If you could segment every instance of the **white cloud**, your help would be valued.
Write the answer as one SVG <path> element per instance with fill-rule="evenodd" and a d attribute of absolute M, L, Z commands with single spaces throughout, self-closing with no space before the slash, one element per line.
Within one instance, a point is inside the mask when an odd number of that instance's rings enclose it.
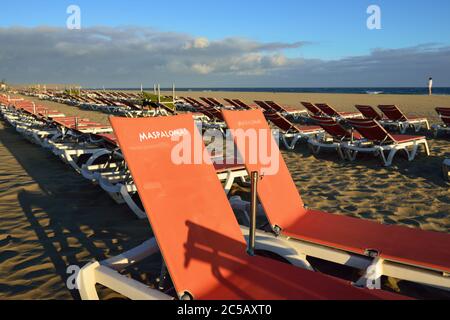
<path fill-rule="evenodd" d="M 214 69 L 215 68 L 209 65 L 203 64 L 195 64 L 192 66 L 192 70 L 197 73 L 200 74 L 205 75 L 211 73 Z"/>
<path fill-rule="evenodd" d="M 246 38 L 232 37 L 213 41 L 202 37 L 197 37 L 184 33 L 164 32 L 150 28 L 131 27 L 125 28 L 96 27 L 73 31 L 60 28 L 40 27 L 36 28 L 0 28 L 0 56 L 2 60 L 0 67 L 0 77 L 16 83 L 79 83 L 84 86 L 137 86 L 143 83 L 159 82 L 167 85 L 175 81 L 179 86 L 346 86 L 395 85 L 408 86 L 423 85 L 424 79 L 432 75 L 441 86 L 450 85 L 450 47 L 432 44 L 400 49 L 376 49 L 370 54 L 331 61 L 287 57 L 284 50 L 302 47 L 306 42 L 285 43 L 281 42 L 265 43 Z"/>

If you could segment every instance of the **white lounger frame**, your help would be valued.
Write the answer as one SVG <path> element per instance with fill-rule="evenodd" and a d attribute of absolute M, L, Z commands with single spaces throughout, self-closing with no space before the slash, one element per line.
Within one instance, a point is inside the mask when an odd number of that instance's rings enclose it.
<path fill-rule="evenodd" d="M 174 300 L 175 298 L 167 295 L 155 289 L 150 288 L 140 282 L 123 275 L 119 273 L 147 258 L 159 253 L 159 249 L 156 239 L 153 238 L 140 246 L 116 257 L 100 262 L 96 261 L 88 264 L 81 269 L 77 277 L 77 285 L 80 295 L 83 300 L 100 300 L 96 288 L 96 284 L 100 284 L 132 300 Z M 275 238 L 268 234 L 258 231 L 256 236 L 257 242 L 256 249 L 271 252 L 275 252 L 295 266 L 313 271 L 313 269 L 306 260 L 306 257 L 302 256 L 294 249 L 283 245 L 283 241 Z M 247 239 L 249 232 L 247 228 L 242 227 L 243 234 Z"/>
<path fill-rule="evenodd" d="M 433 125 L 432 128 L 435 139 L 436 138 L 439 136 L 441 132 L 448 134 L 450 134 L 450 127 L 448 127 L 445 125 Z"/>
<path fill-rule="evenodd" d="M 323 135 L 325 133 L 324 130 L 317 130 L 317 131 L 305 133 L 301 132 L 291 133 L 281 133 L 280 135 L 280 139 L 285 147 L 285 148 L 289 150 L 293 150 L 295 149 L 298 142 L 302 140 L 308 140 L 312 137 L 319 136 Z"/>
<path fill-rule="evenodd" d="M 315 271 L 307 260 L 308 256 L 317 258 L 366 271 L 363 277 L 355 283 L 355 285 L 372 289 L 377 289 L 374 285 L 383 276 L 409 281 L 434 287 L 445 290 L 450 290 L 450 276 L 437 271 L 424 269 L 416 266 L 403 264 L 378 258 L 367 257 L 353 254 L 333 248 L 277 236 L 257 230 L 256 237 L 256 249 L 273 253 L 285 259 L 293 265 L 307 270 Z M 121 271 L 159 252 L 159 248 L 155 239 L 151 239 L 140 246 L 117 257 L 100 262 L 92 262 L 83 267 L 76 278 L 81 298 L 85 300 L 99 300 L 95 285 L 100 284 L 117 292 L 128 298 L 137 300 L 174 299 L 174 297 L 168 296 L 155 289 L 151 289 L 143 284 L 126 276 L 120 274 Z M 247 240 L 249 231 L 245 226 L 240 228 Z"/>
<path fill-rule="evenodd" d="M 417 119 L 404 121 L 392 122 L 386 122 L 386 124 L 391 125 L 395 125 L 399 130 L 401 134 L 405 134 L 409 128 L 413 128 L 417 134 L 420 131 L 424 125 L 428 131 L 430 130 L 430 126 L 429 121 L 425 118 L 422 119 Z"/>
<path fill-rule="evenodd" d="M 308 144 L 314 155 L 319 155 L 323 148 L 324 149 L 331 149 L 337 152 L 339 156 L 342 160 L 345 160 L 345 155 L 343 151 L 341 146 L 342 142 L 337 142 L 332 138 L 328 138 L 324 136 L 320 137 L 312 137 L 308 139 Z"/>
<path fill-rule="evenodd" d="M 341 146 L 350 161 L 355 161 L 358 153 L 374 153 L 376 157 L 379 155 L 383 161 L 383 162 L 386 167 L 391 166 L 394 158 L 398 151 L 403 150 L 407 153 L 409 161 L 413 161 L 417 155 L 420 145 L 424 145 L 426 154 L 428 156 L 430 156 L 430 151 L 428 143 L 426 139 L 418 139 L 414 141 L 405 142 L 401 143 L 395 143 L 388 145 L 379 146 L 371 144 L 366 145 L 363 143 L 358 143 L 344 142 Z M 388 151 L 389 153 L 388 157 L 386 157 L 385 152 Z M 412 151 L 408 150 L 409 147 L 412 147 Z"/>
<path fill-rule="evenodd" d="M 294 121 L 298 121 L 300 120 L 308 117 L 308 111 L 306 110 L 291 110 L 293 111 L 281 112 L 281 114 L 285 117 L 291 117 Z"/>

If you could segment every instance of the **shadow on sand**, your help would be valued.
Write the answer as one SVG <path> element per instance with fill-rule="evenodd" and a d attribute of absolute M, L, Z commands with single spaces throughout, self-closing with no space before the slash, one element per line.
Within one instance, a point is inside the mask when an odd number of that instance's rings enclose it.
<path fill-rule="evenodd" d="M 0 127 L 0 144 L 7 148 L 24 170 L 39 187 L 40 192 L 31 192 L 23 189 L 18 192 L 18 201 L 31 227 L 37 236 L 41 247 L 45 254 L 39 261 L 48 257 L 52 263 L 65 288 L 67 279 L 70 275 L 66 273 L 67 267 L 71 265 L 82 266 L 94 259 L 99 261 L 126 251 L 140 244 L 151 237 L 152 233 L 147 221 L 137 221 L 127 207 L 115 205 L 107 194 L 81 177 L 47 151 L 26 141 L 11 127 L 5 125 Z M 66 289 L 75 300 L 79 298 L 78 291 Z M 159 271 L 159 261 L 149 268 Z M 40 263 L 32 259 L 29 263 Z"/>

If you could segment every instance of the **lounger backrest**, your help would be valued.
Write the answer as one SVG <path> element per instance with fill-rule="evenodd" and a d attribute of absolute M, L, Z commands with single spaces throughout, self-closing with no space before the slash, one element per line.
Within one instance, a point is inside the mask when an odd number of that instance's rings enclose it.
<path fill-rule="evenodd" d="M 321 115 L 322 113 L 323 112 L 314 105 L 314 104 L 307 102 L 301 102 L 302 105 L 313 115 Z"/>
<path fill-rule="evenodd" d="M 213 103 L 214 106 L 223 106 L 222 103 L 221 103 L 216 99 L 212 97 L 207 98 L 210 99 L 208 100 L 212 102 L 210 103 Z"/>
<path fill-rule="evenodd" d="M 252 109 L 251 107 L 242 101 L 238 99 L 233 99 L 233 101 L 237 104 L 243 109 L 248 110 Z"/>
<path fill-rule="evenodd" d="M 389 120 L 394 121 L 407 121 L 408 119 L 396 105 L 379 105 L 378 107 L 386 116 Z"/>
<path fill-rule="evenodd" d="M 201 106 L 206 107 L 204 106 L 209 106 L 209 105 L 202 102 L 194 98 L 190 98 L 193 102 L 194 103 Z"/>
<path fill-rule="evenodd" d="M 224 121 L 222 113 L 215 107 L 209 106 L 205 106 L 204 109 L 212 115 L 212 116 L 220 121 Z"/>
<path fill-rule="evenodd" d="M 294 223 L 303 215 L 306 214 L 306 209 L 290 173 L 273 137 L 269 126 L 263 114 L 260 110 L 243 111 L 224 111 L 223 112 L 225 120 L 233 135 L 239 152 L 245 161 L 247 171 L 252 172 L 259 172 L 262 177 L 258 187 L 258 193 L 262 205 L 272 226 L 278 226 L 282 229 Z M 266 174 L 268 166 L 261 161 L 249 161 L 253 158 L 250 154 L 264 154 L 266 151 L 261 148 L 268 149 L 267 143 L 271 143 L 270 150 L 273 154 L 277 155 L 278 162 L 278 169 L 276 173 Z M 243 144 L 241 139 L 237 139 L 235 130 L 240 130 L 251 134 L 255 129 L 257 134 L 253 134 L 254 139 L 250 139 L 250 143 Z"/>
<path fill-rule="evenodd" d="M 215 115 L 208 110 L 207 109 L 203 104 L 199 104 L 195 99 L 188 97 L 185 98 L 185 100 L 189 103 L 199 112 L 205 115 L 211 119 L 215 119 Z"/>
<path fill-rule="evenodd" d="M 395 141 L 391 135 L 375 120 L 367 119 L 347 119 L 348 123 L 355 129 L 365 138 L 377 144 L 389 143 Z"/>
<path fill-rule="evenodd" d="M 224 191 L 209 157 L 200 134 L 190 114 L 170 117 L 131 119 L 123 118 L 114 118 L 110 119 L 148 217 L 161 252 L 178 295 L 182 295 L 187 291 L 196 299 L 200 299 L 220 287 L 226 290 L 234 290 L 226 287 L 226 279 L 232 275 L 236 269 L 243 267 L 243 257 L 246 253 L 246 244 Z M 195 156 L 188 150 L 202 150 L 206 162 L 194 165 Z M 187 153 L 183 153 L 179 141 L 173 141 L 171 137 L 179 136 L 186 143 Z M 183 163 L 173 155 L 188 156 Z"/>
<path fill-rule="evenodd" d="M 208 106 L 214 106 L 214 105 L 209 99 L 204 97 L 200 97 L 201 100 L 205 102 Z"/>
<path fill-rule="evenodd" d="M 450 126 L 450 108 L 436 108 L 436 110 L 445 125 Z"/>
<path fill-rule="evenodd" d="M 327 104 L 325 103 L 318 103 L 316 104 L 315 104 L 317 108 L 321 110 L 324 114 L 332 117 L 339 116 L 339 113 L 333 108 Z"/>
<path fill-rule="evenodd" d="M 272 110 L 273 111 L 266 111 L 265 110 L 264 115 L 267 120 L 271 122 L 275 125 L 285 133 L 291 132 L 293 131 L 298 133 L 298 129 L 296 129 L 296 126 L 280 114 Z"/>
<path fill-rule="evenodd" d="M 265 111 L 270 112 L 278 112 L 275 110 L 269 105 L 266 102 L 262 101 L 254 101 L 255 103 Z"/>
<path fill-rule="evenodd" d="M 346 129 L 334 119 L 332 118 L 327 117 L 311 116 L 311 119 L 315 121 L 315 123 L 325 130 L 327 133 L 337 140 L 349 139 L 352 137 L 352 133 L 350 132 Z"/>
<path fill-rule="evenodd" d="M 224 102 L 225 101 L 231 105 L 232 106 L 238 108 L 242 108 L 241 106 L 234 101 L 230 99 L 226 98 L 224 98 Z"/>
<path fill-rule="evenodd" d="M 175 111 L 166 105 L 162 103 L 154 102 L 150 102 L 150 106 L 157 109 L 162 109 L 168 112 L 169 114 L 174 115 L 176 114 L 176 111 Z"/>
<path fill-rule="evenodd" d="M 377 120 L 382 120 L 382 116 L 378 114 L 378 113 L 372 106 L 360 105 L 355 105 L 356 109 L 367 119 Z"/>
<path fill-rule="evenodd" d="M 265 101 L 268 105 L 276 111 L 282 113 L 286 113 L 288 112 L 285 108 L 273 101 Z"/>

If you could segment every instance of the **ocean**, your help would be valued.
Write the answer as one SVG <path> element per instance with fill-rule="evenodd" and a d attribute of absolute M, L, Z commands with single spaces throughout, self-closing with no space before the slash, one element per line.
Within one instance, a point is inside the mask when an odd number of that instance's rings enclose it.
<path fill-rule="evenodd" d="M 243 88 L 177 88 L 177 91 L 209 92 L 262 92 L 285 93 L 319 93 L 342 94 L 384 94 L 407 95 L 428 95 L 428 88 L 421 87 L 401 87 L 397 88 L 391 87 L 364 87 L 358 88 L 356 87 L 352 88 L 348 87 L 344 88 L 247 88 L 241 87 Z M 450 95 L 450 87 L 437 87 L 433 89 L 433 95 Z M 110 88 L 107 90 L 140 90 L 140 88 Z M 171 91 L 173 88 L 161 88 L 162 91 Z M 153 88 L 145 88 L 144 91 L 153 91 Z"/>

